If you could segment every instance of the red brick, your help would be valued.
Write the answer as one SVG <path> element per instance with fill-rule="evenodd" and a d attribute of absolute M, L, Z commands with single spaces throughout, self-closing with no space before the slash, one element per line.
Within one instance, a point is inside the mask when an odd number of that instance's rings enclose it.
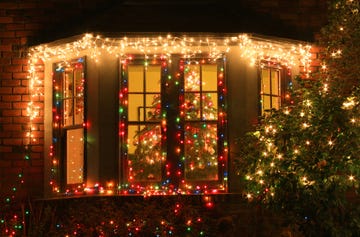
<path fill-rule="evenodd" d="M 0 168 L 10 168 L 11 166 L 11 161 L 7 160 L 0 160 Z M 0 147 L 0 151 L 1 153 L 6 152 L 11 152 L 11 148 L 10 146 L 10 151 L 6 151 L 2 148 L 4 147 Z"/>
<path fill-rule="evenodd" d="M 43 152 L 44 151 L 43 146 L 32 146 L 31 149 L 32 152 Z"/>
<path fill-rule="evenodd" d="M 15 117 L 11 120 L 13 120 L 13 123 L 19 123 L 24 124 L 29 123 L 30 119 L 28 116 L 23 116 L 25 117 Z"/>
<path fill-rule="evenodd" d="M 12 146 L 0 146 L 0 153 L 3 152 L 12 152 L 13 151 Z"/>
<path fill-rule="evenodd" d="M 1 3 L 0 1 L 0 9 L 14 9 L 18 8 L 18 4 L 15 2 L 5 2 Z"/>
<path fill-rule="evenodd" d="M 42 28 L 41 26 L 42 25 L 37 23 L 34 23 L 30 24 L 25 24 L 25 30 L 38 30 Z"/>
<path fill-rule="evenodd" d="M 24 79 L 28 77 L 29 75 L 29 73 L 25 72 L 14 72 L 13 74 L 13 78 L 16 79 Z M 19 70 L 22 71 L 22 70 L 23 69 Z M 21 65 L 20 67 L 22 68 Z"/>
<path fill-rule="evenodd" d="M 7 52 L 8 51 L 12 51 L 12 45 L 10 44 L 6 44 L 8 45 L 1 44 L 0 47 L 0 51 Z"/>
<path fill-rule="evenodd" d="M 3 71 L 8 72 L 22 72 L 22 66 L 20 65 L 13 65 L 5 67 L 5 70 Z"/>
<path fill-rule="evenodd" d="M 2 116 L 9 117 L 17 116 L 21 116 L 21 110 L 3 110 L 2 112 Z"/>
<path fill-rule="evenodd" d="M 0 25 L 1 23 L 5 24 L 9 23 L 13 23 L 13 18 L 11 17 L 0 17 Z"/>
<path fill-rule="evenodd" d="M 21 81 L 19 80 L 3 80 L 1 82 L 2 86 L 9 86 L 14 87 L 19 86 L 21 85 Z M 9 73 L 7 75 L 6 73 L 7 77 L 8 77 L 9 74 L 12 75 L 10 74 L 12 73 Z M 4 75 L 6 74 L 4 73 L 2 74 Z M 3 79 L 5 79 L 5 78 L 4 76 Z M 9 78 L 7 78 L 6 78 L 7 79 Z M 10 78 L 11 79 L 11 77 Z"/>
<path fill-rule="evenodd" d="M 4 139 L 3 140 L 3 144 L 6 145 L 12 145 L 19 146 L 23 145 L 22 140 L 21 138 L 6 138 Z"/>
<path fill-rule="evenodd" d="M 0 38 L 14 38 L 15 36 L 15 32 L 13 31 L 0 31 Z"/>
<path fill-rule="evenodd" d="M 34 36 L 35 34 L 35 32 L 33 31 L 27 30 L 29 31 L 23 30 L 25 31 L 16 31 L 15 34 L 16 37 L 21 37 Z"/>
<path fill-rule="evenodd" d="M 38 8 L 37 4 L 35 3 L 27 2 L 29 3 L 22 3 L 24 2 L 20 3 L 19 8 L 22 9 L 34 9 Z"/>
<path fill-rule="evenodd" d="M 19 57 L 19 51 L 13 51 L 9 52 L 7 51 L 3 51 L 2 54 L 4 58 L 10 58 Z"/>
<path fill-rule="evenodd" d="M 12 122 L 12 118 L 10 117 L 4 117 L 0 116 L 0 123 L 2 124 L 11 123 Z"/>
<path fill-rule="evenodd" d="M 20 38 L 4 38 L 6 39 L 2 39 L 2 43 L 7 44 L 21 44 L 21 42 Z"/>
<path fill-rule="evenodd" d="M 3 125 L 3 130 L 6 131 L 18 131 L 22 129 L 21 125 L 17 124 L 5 124 L 7 125 Z"/>
<path fill-rule="evenodd" d="M 27 65 L 29 60 L 26 58 L 13 58 L 12 61 L 13 64 L 16 64 Z"/>
<path fill-rule="evenodd" d="M 23 30 L 25 29 L 25 25 L 23 24 L 15 23 L 17 24 L 7 24 L 5 28 L 5 29 L 10 31 Z"/>
<path fill-rule="evenodd" d="M 12 107 L 12 106 L 11 102 L 0 102 L 0 109 L 11 109 Z"/>
<path fill-rule="evenodd" d="M 2 85 L 4 85 L 3 80 L 8 79 L 12 79 L 12 73 L 9 73 L 3 72 L 1 73 L 0 74 L 0 78 L 2 82 Z"/>
<path fill-rule="evenodd" d="M 30 101 L 30 96 L 28 95 L 22 95 L 21 100 L 22 101 Z"/>
<path fill-rule="evenodd" d="M 44 165 L 44 161 L 39 159 L 31 159 L 31 163 L 33 167 L 43 167 Z"/>
<path fill-rule="evenodd" d="M 11 94 L 12 94 L 12 88 L 10 87 L 0 87 L 0 95 Z"/>
<path fill-rule="evenodd" d="M 13 89 L 13 94 L 27 94 L 28 92 L 28 88 L 24 87 L 16 87 L 14 88 Z"/>
<path fill-rule="evenodd" d="M 6 101 L 4 102 L 9 101 L 13 102 L 17 101 L 21 101 L 21 96 L 19 95 L 3 95 L 2 97 L 2 101 Z"/>
<path fill-rule="evenodd" d="M 6 66 L 7 65 L 11 64 L 11 59 L 9 58 L 0 58 L 0 65 Z"/>
<path fill-rule="evenodd" d="M 13 104 L 13 108 L 16 109 L 26 109 L 28 107 L 28 103 L 26 102 L 14 102 Z"/>

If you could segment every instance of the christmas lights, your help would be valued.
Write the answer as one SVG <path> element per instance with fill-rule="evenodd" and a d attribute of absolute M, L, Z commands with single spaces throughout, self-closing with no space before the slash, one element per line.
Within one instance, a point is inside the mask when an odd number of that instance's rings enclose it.
<path fill-rule="evenodd" d="M 85 34 L 82 38 L 73 42 L 56 45 L 42 45 L 32 48 L 29 53 L 30 61 L 29 73 L 31 100 L 28 106 L 28 113 L 31 121 L 39 116 L 40 107 L 36 105 L 36 100 L 43 97 L 43 78 L 39 75 L 43 69 L 42 62 L 50 61 L 58 62 L 58 68 L 66 68 L 73 58 L 78 58 L 83 55 L 87 55 L 90 60 L 99 61 L 105 54 L 118 58 L 124 66 L 133 60 L 133 55 L 144 55 L 145 68 L 153 62 L 159 61 L 163 70 L 167 70 L 167 65 L 172 63 L 171 55 L 178 54 L 190 62 L 200 55 L 205 56 L 209 62 L 214 62 L 233 49 L 239 47 L 241 53 L 239 57 L 248 59 L 251 65 L 263 66 L 264 59 L 268 62 L 279 63 L 289 68 L 301 64 L 305 74 L 309 72 L 310 56 L 310 45 L 261 38 L 244 34 L 230 37 L 174 37 L 170 35 L 154 37 L 138 37 L 106 38 Z M 87 193 L 91 192 L 108 194 L 113 193 L 133 193 L 149 195 L 156 194 L 169 194 L 193 192 L 198 193 L 214 193 L 226 187 L 222 185 L 215 189 L 209 189 L 208 185 L 194 186 L 181 180 L 183 189 L 175 189 L 171 187 L 171 179 L 172 175 L 180 177 L 184 176 L 184 171 L 190 172 L 201 169 L 206 166 L 221 167 L 222 172 L 219 178 L 226 184 L 227 176 L 226 169 L 227 141 L 220 142 L 221 146 L 215 149 L 213 144 L 216 139 L 224 139 L 224 134 L 209 125 L 204 124 L 207 128 L 203 131 L 210 131 L 203 134 L 204 139 L 204 152 L 211 154 L 219 151 L 223 152 L 216 160 L 212 158 L 204 163 L 195 160 L 192 162 L 183 160 L 178 165 L 185 161 L 188 165 L 178 170 L 176 174 L 170 174 L 174 169 L 170 163 L 164 165 L 168 178 L 161 186 L 151 185 L 145 188 L 140 185 L 128 184 L 121 184 L 110 187 L 106 185 L 97 187 L 86 187 L 80 186 L 74 190 L 67 190 L 67 193 Z M 224 69 L 220 68 L 218 76 L 218 100 L 210 93 L 199 95 L 195 93 L 187 93 L 180 95 L 183 101 L 181 106 L 180 117 L 175 118 L 180 127 L 188 119 L 194 118 L 209 119 L 217 119 L 219 126 L 226 126 L 226 110 L 225 100 L 226 88 L 223 79 Z M 166 114 L 165 110 L 157 115 L 161 121 L 154 131 L 149 131 L 137 140 L 139 145 L 153 147 L 160 142 L 164 143 L 166 139 Z M 128 106 L 128 89 L 125 85 L 119 94 L 120 104 L 119 111 L 120 115 L 119 134 L 121 140 L 126 138 L 127 134 L 126 117 L 122 118 Z M 180 68 L 186 76 L 186 86 L 190 86 L 187 90 L 193 90 L 199 83 L 199 78 L 187 62 Z M 53 146 L 49 155 L 53 162 L 51 183 L 53 191 L 58 193 L 60 189 L 56 183 L 56 177 L 58 173 L 59 161 L 55 154 Z M 149 160 L 149 164 L 154 164 L 165 161 L 166 152 L 159 150 Z M 196 140 L 188 135 L 184 136 L 179 134 L 179 144 L 184 144 L 188 146 Z M 173 83 L 176 86 L 180 86 L 178 78 L 172 78 L 169 74 L 165 81 L 167 87 Z M 130 160 L 129 167 L 130 180 L 134 179 L 134 161 Z M 188 127 L 188 133 L 199 137 L 201 129 L 197 132 Z M 180 145 L 175 153 L 180 157 L 184 155 Z M 215 102 L 219 101 L 218 107 L 219 111 L 212 111 Z M 197 114 L 198 108 L 201 104 L 204 114 Z M 154 173 L 148 173 L 146 178 L 157 177 Z M 54 128 L 59 125 L 55 118 L 60 116 L 55 115 Z M 31 129 L 27 135 L 31 140 L 32 134 Z M 126 146 L 127 142 L 123 140 L 122 144 Z M 194 94 L 193 99 L 187 96 Z"/>

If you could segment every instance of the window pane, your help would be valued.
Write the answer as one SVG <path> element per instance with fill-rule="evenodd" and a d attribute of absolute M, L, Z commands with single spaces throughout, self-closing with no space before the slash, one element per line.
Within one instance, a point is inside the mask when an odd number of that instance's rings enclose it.
<path fill-rule="evenodd" d="M 161 180 L 161 129 L 160 125 L 154 125 L 151 124 L 143 126 L 138 126 L 134 125 L 128 126 L 129 147 L 128 151 L 129 181 L 157 181 Z"/>
<path fill-rule="evenodd" d="M 73 99 L 71 98 L 63 101 L 63 107 L 64 105 L 63 112 L 63 120 L 64 126 L 69 126 L 73 125 Z"/>
<path fill-rule="evenodd" d="M 185 87 L 185 91 L 200 91 L 200 66 L 198 65 L 186 65 L 184 69 L 184 79 L 185 79 L 184 83 Z"/>
<path fill-rule="evenodd" d="M 272 89 L 271 93 L 274 95 L 279 95 L 280 89 L 280 88 L 279 71 L 277 70 L 272 70 L 271 73 L 271 82 L 272 86 L 271 84 Z"/>
<path fill-rule="evenodd" d="M 161 67 L 159 66 L 148 66 L 146 69 L 146 92 L 160 92 L 160 88 L 161 72 Z"/>
<path fill-rule="evenodd" d="M 217 91 L 217 65 L 203 65 L 202 68 L 202 90 L 205 91 Z"/>
<path fill-rule="evenodd" d="M 82 97 L 78 98 L 75 98 L 75 106 L 76 104 L 75 113 L 75 124 L 80 125 L 84 122 L 84 98 Z"/>
<path fill-rule="evenodd" d="M 128 99 L 128 115 L 129 121 L 143 121 L 144 119 L 144 108 L 143 95 L 135 94 L 129 94 Z"/>
<path fill-rule="evenodd" d="M 64 98 L 68 98 L 73 97 L 74 93 L 73 92 L 73 70 L 68 68 L 67 68 L 64 75 L 65 78 L 64 79 L 63 96 Z"/>
<path fill-rule="evenodd" d="M 202 115 L 204 120 L 216 120 L 217 118 L 217 93 L 204 93 L 202 96 L 202 109 L 203 115 Z"/>
<path fill-rule="evenodd" d="M 144 77 L 144 68 L 141 64 L 141 66 L 137 65 L 129 65 L 128 68 L 128 91 L 131 92 L 143 92 L 144 88 L 144 83 L 143 85 Z"/>
<path fill-rule="evenodd" d="M 83 140 L 84 133 L 83 128 L 79 128 L 77 129 L 67 130 L 66 141 L 67 153 L 66 151 L 67 159 L 66 165 L 67 167 L 67 184 L 74 184 L 83 182 L 83 178 L 84 156 L 84 138 Z"/>
<path fill-rule="evenodd" d="M 278 110 L 280 107 L 280 97 L 272 97 L 272 108 Z"/>
<path fill-rule="evenodd" d="M 161 98 L 160 94 L 147 94 L 146 97 L 146 121 L 157 121 L 161 120 Z"/>
<path fill-rule="evenodd" d="M 185 126 L 185 178 L 188 180 L 217 180 L 218 178 L 217 135 L 217 125 L 194 123 L 187 123 Z"/>
<path fill-rule="evenodd" d="M 269 69 L 262 69 L 261 87 L 262 93 L 265 94 L 270 94 L 270 73 Z"/>
<path fill-rule="evenodd" d="M 262 111 L 263 113 L 268 110 L 271 109 L 271 97 L 266 95 L 262 97 Z"/>
<path fill-rule="evenodd" d="M 185 119 L 188 120 L 195 120 L 200 119 L 200 93 L 185 93 L 185 103 L 184 107 L 185 111 Z"/>

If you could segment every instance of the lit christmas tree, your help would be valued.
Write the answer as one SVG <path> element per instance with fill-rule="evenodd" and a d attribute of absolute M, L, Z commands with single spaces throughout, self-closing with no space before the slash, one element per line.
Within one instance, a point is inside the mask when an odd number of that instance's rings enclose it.
<path fill-rule="evenodd" d="M 134 177 L 137 181 L 154 180 L 161 180 L 161 159 L 162 155 L 161 148 L 161 127 L 159 123 L 153 124 L 149 123 L 137 132 L 135 136 L 134 143 L 136 147 L 134 154 L 129 162 L 130 168 L 130 177 Z M 161 99 L 160 95 L 154 95 L 153 101 L 150 110 L 147 115 L 148 122 L 152 122 L 161 121 Z"/>
<path fill-rule="evenodd" d="M 197 65 L 187 65 L 184 70 L 184 87 L 185 91 L 183 109 L 184 107 L 185 133 L 185 149 L 184 153 L 185 159 L 185 175 L 187 179 L 196 180 L 208 180 L 217 179 L 217 128 L 216 124 L 198 122 L 201 120 L 206 121 L 217 119 L 217 107 L 213 100 L 212 94 L 204 92 L 199 94 L 199 89 L 202 82 L 200 79 L 200 67 Z"/>
<path fill-rule="evenodd" d="M 360 77 L 360 70 L 357 64 L 351 61 L 359 61 L 359 55 L 352 60 L 349 51 L 359 52 L 360 30 L 360 24 L 347 24 L 351 22 L 359 22 L 359 1 L 333 1 L 333 11 L 329 26 L 322 32 L 328 32 L 329 28 L 333 37 L 338 30 L 350 33 L 344 36 L 339 34 L 325 49 L 335 52 L 334 54 L 327 54 L 322 70 L 315 81 L 298 79 L 298 87 L 293 94 L 294 105 L 273 112 L 262 120 L 258 129 L 245 139 L 244 150 L 240 161 L 247 180 L 245 194 L 249 199 L 280 212 L 286 216 L 287 224 L 298 229 L 306 236 L 360 236 L 360 208 L 357 202 L 359 190 L 360 168 L 359 150 L 360 146 L 360 109 L 360 95 L 357 87 Z M 349 39 L 350 35 L 357 38 L 352 39 L 354 44 L 344 43 L 343 39 Z M 351 71 L 351 78 L 343 72 Z M 341 48 L 350 46 L 355 48 Z"/>

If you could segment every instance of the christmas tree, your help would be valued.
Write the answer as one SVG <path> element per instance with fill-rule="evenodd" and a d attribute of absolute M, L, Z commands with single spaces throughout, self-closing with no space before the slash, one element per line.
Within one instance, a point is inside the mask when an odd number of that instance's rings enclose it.
<path fill-rule="evenodd" d="M 153 101 L 147 115 L 148 121 L 147 119 L 148 124 L 139 129 L 135 135 L 134 141 L 134 145 L 136 148 L 134 153 L 129 161 L 130 171 L 130 177 L 134 177 L 136 181 L 157 180 L 161 180 L 161 159 L 162 155 L 161 146 L 161 125 L 158 123 L 150 123 L 153 122 L 157 122 L 161 121 L 161 98 L 159 94 L 153 96 Z"/>
<path fill-rule="evenodd" d="M 187 179 L 194 180 L 217 180 L 217 128 L 216 124 L 207 123 L 204 121 L 215 120 L 217 117 L 217 107 L 214 101 L 213 94 L 204 92 L 200 93 L 200 83 L 206 83 L 204 78 L 200 79 L 200 65 L 187 65 L 184 70 L 184 76 L 185 98 L 184 102 L 185 114 L 185 149 L 184 153 L 185 157 L 185 175 Z"/>
<path fill-rule="evenodd" d="M 358 204 L 359 197 L 360 161 L 359 157 L 360 139 L 360 115 L 359 111 L 360 101 L 358 85 L 360 74 L 359 64 L 352 63 L 359 60 L 359 54 L 353 56 L 352 52 L 359 52 L 360 28 L 358 11 L 359 1 L 339 0 L 331 2 L 329 25 L 321 32 L 328 34 L 322 36 L 325 52 L 324 65 L 316 80 L 305 80 L 298 78 L 298 86 L 293 92 L 293 106 L 284 107 L 278 111 L 275 111 L 263 119 L 257 130 L 244 139 L 244 149 L 239 162 L 243 165 L 242 172 L 246 173 L 245 178 L 246 189 L 244 193 L 248 198 L 256 203 L 275 210 L 285 215 L 289 225 L 297 228 L 306 236 L 360 236 L 360 208 Z M 338 35 L 339 31 L 348 33 L 345 35 Z M 350 39 L 353 43 L 344 42 Z"/>

